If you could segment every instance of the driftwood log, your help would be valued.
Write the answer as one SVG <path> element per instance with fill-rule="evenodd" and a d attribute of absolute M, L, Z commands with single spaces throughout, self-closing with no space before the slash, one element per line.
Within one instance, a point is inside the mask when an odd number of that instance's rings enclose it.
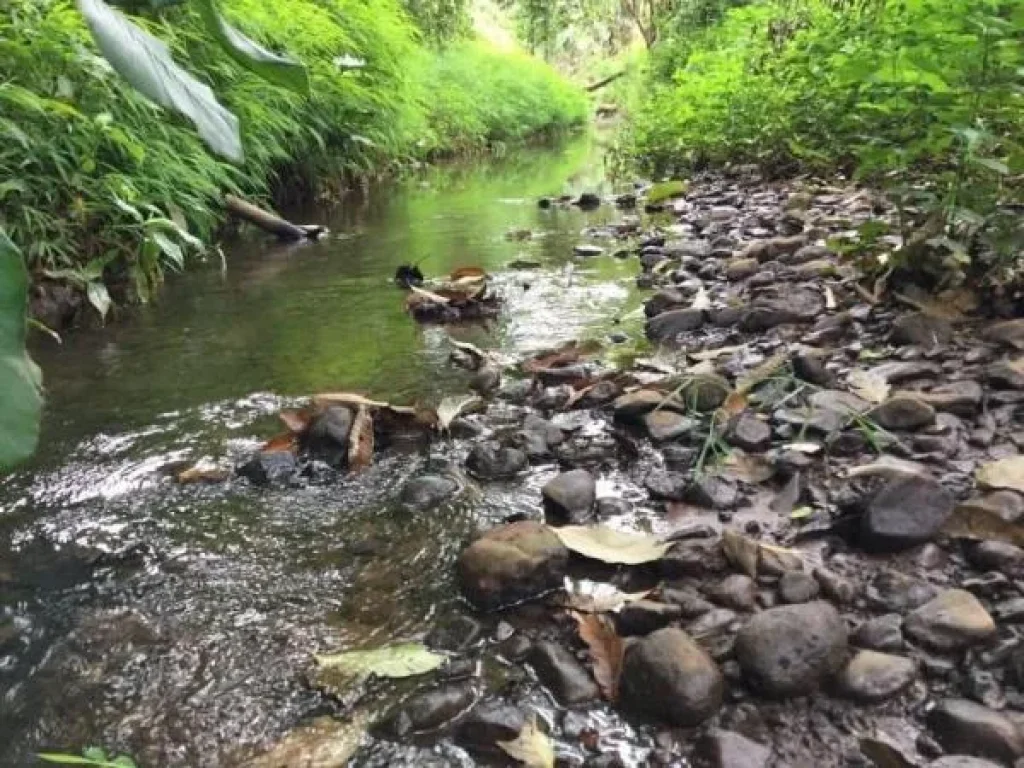
<path fill-rule="evenodd" d="M 309 239 L 316 239 L 326 232 L 326 227 L 318 225 L 298 225 L 288 221 L 273 213 L 264 210 L 244 200 L 232 195 L 225 195 L 225 206 L 230 213 L 258 227 L 284 241 L 295 241 Z"/>
<path fill-rule="evenodd" d="M 609 76 L 595 83 L 586 86 L 585 89 L 588 92 L 592 92 L 604 87 L 614 81 L 625 75 L 627 71 L 623 70 Z"/>

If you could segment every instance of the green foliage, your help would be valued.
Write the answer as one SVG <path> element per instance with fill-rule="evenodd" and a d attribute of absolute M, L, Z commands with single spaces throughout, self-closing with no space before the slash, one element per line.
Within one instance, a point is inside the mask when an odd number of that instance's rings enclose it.
<path fill-rule="evenodd" d="M 129 757 L 123 755 L 109 758 L 102 748 L 90 747 L 83 751 L 82 756 L 60 753 L 40 753 L 37 757 L 46 762 L 64 765 L 92 766 L 94 768 L 137 768 L 136 763 Z"/>
<path fill-rule="evenodd" d="M 39 370 L 25 352 L 27 278 L 21 254 L 0 228 L 0 469 L 9 467 L 31 456 L 37 442 L 41 401 L 40 389 L 41 379 Z"/>
<path fill-rule="evenodd" d="M 241 127 L 245 161 L 232 165 L 209 153 L 188 122 L 160 108 L 135 90 L 99 55 L 81 14 L 66 0 L 10 0 L 0 19 L 0 224 L 21 248 L 32 275 L 68 279 L 83 287 L 99 310 L 108 304 L 99 286 L 110 285 L 114 297 L 147 300 L 167 269 L 176 269 L 204 253 L 197 241 L 209 241 L 222 217 L 221 197 L 226 192 L 246 196 L 309 195 L 321 181 L 382 172 L 425 156 L 481 146 L 489 141 L 510 141 L 580 123 L 586 108 L 582 97 L 540 64 L 520 56 L 505 57 L 471 43 L 438 52 L 421 45 L 421 34 L 398 0 L 228 0 L 217 4 L 227 26 L 211 33 L 210 6 L 193 3 L 134 3 L 161 8 L 131 21 L 167 45 L 170 55 L 208 86 Z M 305 65 L 309 96 L 268 82 L 260 62 L 285 51 Z M 245 50 L 246 67 L 225 54 L 224 43 Z M 274 65 L 288 79 L 297 71 Z"/>
<path fill-rule="evenodd" d="M 862 179 L 886 185 L 906 210 L 940 211 L 947 233 L 968 242 L 1000 216 L 998 203 L 1020 192 L 1024 158 L 1024 55 L 1020 41 L 1024 23 L 1024 0 L 850 0 L 770 0 L 728 10 L 718 24 L 686 34 L 680 31 L 654 53 L 650 96 L 636 114 L 628 150 L 636 153 L 649 170 L 678 171 L 727 162 L 755 163 L 772 172 L 849 170 Z"/>
<path fill-rule="evenodd" d="M 427 40 L 436 45 L 442 45 L 468 35 L 470 28 L 468 12 L 469 0 L 403 0 L 403 5 Z"/>

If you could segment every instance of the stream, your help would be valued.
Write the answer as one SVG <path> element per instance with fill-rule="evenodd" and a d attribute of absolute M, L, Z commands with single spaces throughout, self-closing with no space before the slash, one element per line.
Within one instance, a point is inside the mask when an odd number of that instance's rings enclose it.
<path fill-rule="evenodd" d="M 424 462 L 424 451 L 384 451 L 367 472 L 335 482 L 261 490 L 240 477 L 221 484 L 177 485 L 166 468 L 205 459 L 236 465 L 279 429 L 277 412 L 318 391 L 353 391 L 396 403 L 427 402 L 465 392 L 469 374 L 449 364 L 449 335 L 516 357 L 582 336 L 606 337 L 616 316 L 636 317 L 635 264 L 605 254 L 585 261 L 572 255 L 584 229 L 619 215 L 608 205 L 588 214 L 575 208 L 538 209 L 538 196 L 604 190 L 600 145 L 590 136 L 558 148 L 515 150 L 507 157 L 431 170 L 328 210 L 304 210 L 296 219 L 328 223 L 332 234 L 321 242 L 294 248 L 269 244 L 258 235 L 223 245 L 225 257 L 169 279 L 157 302 L 104 329 L 70 334 L 61 347 L 44 340 L 32 351 L 45 372 L 47 405 L 38 455 L 0 485 L 0 765 L 35 765 L 34 751 L 98 746 L 132 755 L 140 766 L 208 766 L 232 764 L 244 750 L 268 745 L 311 716 L 334 710 L 304 679 L 312 654 L 418 639 L 458 608 L 452 563 L 471 532 L 520 513 L 536 516 L 539 486 L 552 472 L 535 472 L 522 483 L 489 484 L 479 497 L 414 516 L 394 509 L 399 486 Z M 403 294 L 391 280 L 397 266 L 417 262 L 428 276 L 475 264 L 491 271 L 507 304 L 496 322 L 452 330 L 416 324 L 403 310 Z M 414 748 L 369 741 L 362 764 L 427 764 Z M 472 764 L 456 747 L 442 745 L 430 753 L 439 764 Z M 539 262 L 538 269 L 505 270 L 515 259 Z M 507 231 L 530 229 L 531 240 L 510 240 Z"/>

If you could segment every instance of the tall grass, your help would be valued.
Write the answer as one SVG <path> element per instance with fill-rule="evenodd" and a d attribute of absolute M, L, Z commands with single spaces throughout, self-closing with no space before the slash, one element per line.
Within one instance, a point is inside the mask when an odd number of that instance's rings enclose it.
<path fill-rule="evenodd" d="M 246 34 L 270 48 L 287 51 L 308 65 L 313 95 L 306 99 L 264 82 L 227 59 L 186 4 L 140 22 L 170 45 L 177 59 L 206 82 L 241 120 L 246 160 L 234 167 L 208 152 L 188 123 L 154 106 L 129 88 L 97 53 L 78 13 L 68 0 L 9 0 L 0 14 L 0 224 L 21 247 L 33 275 L 119 283 L 144 301 L 166 268 L 178 268 L 195 243 L 186 237 L 176 246 L 145 247 L 154 232 L 185 230 L 208 241 L 221 221 L 223 192 L 262 197 L 276 192 L 305 193 L 354 175 L 378 174 L 415 160 L 566 129 L 583 123 L 586 99 L 543 64 L 524 56 L 499 54 L 478 43 L 458 43 L 443 49 L 427 43 L 397 0 L 225 0 L 224 11 Z M 354 68 L 339 67 L 339 60 L 364 65 Z"/>

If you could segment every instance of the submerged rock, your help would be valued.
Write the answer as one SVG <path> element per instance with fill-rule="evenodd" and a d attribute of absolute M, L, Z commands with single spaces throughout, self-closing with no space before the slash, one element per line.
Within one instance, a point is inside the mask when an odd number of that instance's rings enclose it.
<path fill-rule="evenodd" d="M 411 734 L 437 730 L 468 710 L 475 702 L 476 694 L 472 685 L 468 684 L 446 686 L 433 690 L 415 694 L 404 701 L 386 717 L 383 727 L 390 735 L 401 738 Z"/>
<path fill-rule="evenodd" d="M 521 521 L 490 530 L 468 546 L 460 555 L 457 565 L 458 582 L 463 593 L 476 608 L 491 609 L 534 597 L 561 586 L 569 560 L 569 553 L 558 538 L 547 526 L 531 521 Z"/>
<path fill-rule="evenodd" d="M 236 470 L 238 474 L 247 479 L 255 485 L 267 485 L 287 482 L 293 478 L 299 467 L 296 456 L 288 451 L 277 451 L 267 452 L 261 451 Z"/>
<path fill-rule="evenodd" d="M 745 677 L 756 689 L 771 697 L 801 696 L 811 693 L 841 668 L 847 657 L 847 630 L 842 618 L 829 603 L 815 602 L 806 604 L 773 608 L 756 615 L 741 629 L 736 639 L 735 654 Z"/>
<path fill-rule="evenodd" d="M 454 478 L 442 475 L 424 475 L 410 480 L 402 489 L 399 500 L 403 508 L 413 511 L 423 511 L 438 506 L 459 492 L 461 486 Z"/>
<path fill-rule="evenodd" d="M 498 745 L 498 741 L 511 741 L 516 739 L 526 722 L 526 717 L 520 709 L 502 701 L 488 700 L 478 704 L 461 720 L 455 732 L 456 743 L 473 752 L 507 759 L 507 755 Z"/>
<path fill-rule="evenodd" d="M 648 715 L 677 726 L 694 726 L 711 717 L 721 706 L 725 690 L 725 681 L 716 663 L 685 631 L 673 628 L 665 628 L 656 631 L 629 647 L 625 655 L 621 683 L 621 703 L 625 708 Z"/>

